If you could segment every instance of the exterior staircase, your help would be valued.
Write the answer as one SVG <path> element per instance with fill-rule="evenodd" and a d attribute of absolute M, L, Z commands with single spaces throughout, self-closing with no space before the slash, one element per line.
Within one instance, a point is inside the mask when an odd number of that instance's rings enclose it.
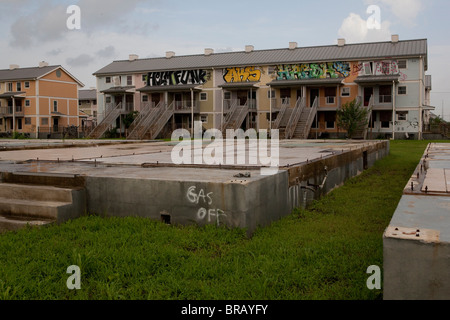
<path fill-rule="evenodd" d="M 144 107 L 139 115 L 132 124 L 129 129 L 130 133 L 127 138 L 129 140 L 141 140 L 152 124 L 161 114 L 164 110 L 164 103 L 160 102 L 156 107 Z"/>
<path fill-rule="evenodd" d="M 302 112 L 300 116 L 294 131 L 293 138 L 296 139 L 308 139 L 309 134 L 311 130 L 312 124 L 316 115 L 318 106 L 318 99 L 316 98 L 311 108 L 307 108 L 306 106 L 302 108 Z M 302 102 L 303 105 L 306 102 Z"/>
<path fill-rule="evenodd" d="M 284 99 L 282 102 L 281 108 L 274 123 L 271 129 L 275 129 L 279 130 L 279 134 L 280 138 L 285 136 L 286 127 L 292 114 L 293 109 L 289 107 L 290 103 L 290 99 Z"/>
<path fill-rule="evenodd" d="M 113 125 L 116 120 L 120 115 L 122 111 L 122 103 L 119 103 L 116 107 L 109 111 L 106 116 L 102 121 L 100 124 L 99 124 L 89 133 L 88 138 L 94 139 L 98 139 L 102 137 L 107 130 Z"/>
<path fill-rule="evenodd" d="M 227 129 L 231 129 L 235 130 L 239 129 L 246 118 L 248 114 L 249 109 L 248 104 L 248 100 L 243 107 L 238 105 L 238 100 L 234 100 L 232 104 L 230 109 L 225 118 L 224 121 L 222 128 L 222 132 L 225 133 Z"/>
<path fill-rule="evenodd" d="M 43 185 L 31 184 L 37 177 L 43 184 L 45 179 L 35 174 L 29 173 L 28 178 L 27 175 L 18 178 L 11 179 L 15 183 L 5 182 L 0 183 L 0 232 L 19 230 L 28 226 L 42 226 L 57 223 L 61 223 L 78 217 L 85 213 L 86 207 L 86 195 L 84 187 Z M 6 175 L 10 177 L 16 175 L 11 173 Z M 5 172 L 1 176 L 5 177 Z"/>
<path fill-rule="evenodd" d="M 357 140 L 365 140 L 367 139 L 369 126 L 371 120 L 372 114 L 372 110 L 374 103 L 374 96 L 371 96 L 368 107 L 367 108 L 368 112 L 366 120 L 366 124 L 357 130 L 356 131 L 351 138 Z M 359 96 L 357 101 L 357 103 L 361 103 L 361 99 Z M 364 106 L 360 106 L 360 108 L 365 108 Z"/>
<path fill-rule="evenodd" d="M 143 133 L 141 139 L 150 139 L 148 140 L 156 139 L 166 125 L 167 123 L 174 114 L 175 101 L 168 106 L 168 108 L 165 104 L 161 106 L 156 114 L 152 117 L 152 121 L 146 126 L 144 130 L 140 131 Z"/>

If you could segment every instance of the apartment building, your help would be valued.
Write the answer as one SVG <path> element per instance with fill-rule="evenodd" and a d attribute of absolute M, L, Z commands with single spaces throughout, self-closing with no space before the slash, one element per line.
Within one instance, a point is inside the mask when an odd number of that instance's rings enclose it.
<path fill-rule="evenodd" d="M 97 104 L 97 92 L 96 88 L 91 88 L 84 90 L 79 90 L 78 94 L 79 104 L 79 109 L 81 116 L 80 115 L 81 124 L 82 128 L 92 129 L 96 126 L 97 122 L 97 115 L 98 111 Z"/>
<path fill-rule="evenodd" d="M 280 138 L 324 138 L 345 137 L 345 131 L 337 127 L 336 112 L 346 103 L 356 99 L 363 107 L 369 109 L 368 125 L 359 138 L 421 139 L 424 126 L 433 107 L 429 106 L 429 93 L 431 89 L 431 76 L 426 75 L 428 64 L 426 39 L 400 41 L 398 35 L 393 35 L 391 41 L 369 43 L 347 44 L 344 39 L 339 39 L 336 45 L 309 47 L 300 47 L 292 41 L 286 49 L 257 50 L 250 45 L 240 52 L 217 53 L 207 48 L 203 54 L 183 56 L 176 56 L 175 52 L 168 51 L 165 57 L 144 59 L 132 54 L 127 60 L 115 61 L 94 73 L 97 79 L 98 127 L 92 132 L 91 137 L 100 137 L 107 129 L 114 128 L 125 133 L 121 119 L 130 111 L 138 111 L 139 115 L 128 131 L 130 139 L 154 139 L 158 137 L 168 137 L 173 130 L 180 128 L 191 130 L 194 121 L 202 121 L 204 129 L 216 128 L 224 131 L 228 129 L 280 129 Z"/>
<path fill-rule="evenodd" d="M 0 70 L 0 132 L 6 133 L 19 132 L 34 138 L 40 137 L 40 133 L 45 133 L 45 137 L 61 131 L 66 126 L 80 126 L 78 106 L 78 88 L 85 86 L 60 65 L 50 67 L 47 62 L 42 62 L 36 67 L 21 68 L 17 65 L 10 65 L 10 69 Z"/>

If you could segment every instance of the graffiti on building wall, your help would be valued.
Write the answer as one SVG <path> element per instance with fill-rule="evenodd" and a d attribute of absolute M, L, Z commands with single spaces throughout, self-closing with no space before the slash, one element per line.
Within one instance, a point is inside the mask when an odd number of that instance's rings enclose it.
<path fill-rule="evenodd" d="M 353 75 L 375 75 L 379 76 L 388 75 L 399 75 L 401 80 L 406 80 L 407 76 L 399 70 L 398 61 L 394 60 L 383 60 L 385 61 L 365 62 L 361 62 L 353 65 L 352 72 Z"/>
<path fill-rule="evenodd" d="M 344 78 L 350 76 L 351 72 L 350 64 L 347 62 L 330 62 L 328 63 L 317 63 L 305 64 L 283 65 L 277 65 L 276 70 L 277 80 L 295 80 L 314 79 L 318 79 L 333 78 L 331 79 Z"/>
<path fill-rule="evenodd" d="M 147 86 L 162 86 L 175 85 L 198 84 L 198 85 L 206 83 L 208 80 L 208 75 L 207 71 L 200 69 L 196 70 L 182 70 L 176 71 L 156 72 L 152 72 L 148 73 L 147 78 Z"/>
<path fill-rule="evenodd" d="M 241 68 L 238 67 L 234 68 L 230 68 L 224 69 L 224 74 L 223 79 L 224 77 L 225 82 L 229 83 L 254 82 L 260 81 L 262 72 L 258 69 L 254 67 L 249 67 Z"/>

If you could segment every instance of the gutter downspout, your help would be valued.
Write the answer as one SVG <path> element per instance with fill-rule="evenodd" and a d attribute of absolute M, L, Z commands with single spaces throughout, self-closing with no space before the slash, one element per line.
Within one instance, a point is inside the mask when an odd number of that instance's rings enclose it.
<path fill-rule="evenodd" d="M 420 60 L 420 82 L 419 87 L 420 85 L 419 92 L 419 125 L 418 140 L 422 140 L 423 130 L 423 123 L 422 110 L 422 106 L 424 79 L 423 75 L 424 73 L 423 58 L 421 55 Z"/>
<path fill-rule="evenodd" d="M 272 125 L 272 99 L 273 101 L 272 92 L 272 88 L 270 84 L 269 86 L 269 94 L 270 98 L 269 103 L 270 101 L 270 106 L 269 123 L 269 131 L 271 135 Z"/>
<path fill-rule="evenodd" d="M 194 97 L 193 88 L 190 89 L 191 93 L 191 135 L 193 138 L 194 134 Z"/>
<path fill-rule="evenodd" d="M 392 131 L 392 140 L 395 140 L 395 131 L 396 113 L 396 90 L 395 81 L 393 81 L 393 109 L 392 122 L 393 126 Z"/>

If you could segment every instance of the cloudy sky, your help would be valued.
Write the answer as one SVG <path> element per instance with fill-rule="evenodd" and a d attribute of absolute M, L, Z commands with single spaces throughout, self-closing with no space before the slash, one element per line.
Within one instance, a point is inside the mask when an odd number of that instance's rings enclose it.
<path fill-rule="evenodd" d="M 89 0 L 0 0 L 0 69 L 7 69 L 11 63 L 24 67 L 37 66 L 40 61 L 46 61 L 53 65 L 62 65 L 89 88 L 95 86 L 95 79 L 91 74 L 115 60 L 127 59 L 129 54 L 137 54 L 141 58 L 164 56 L 166 51 L 175 51 L 177 55 L 196 54 L 203 53 L 205 48 L 212 48 L 217 52 L 243 50 L 245 45 L 252 44 L 257 49 L 286 48 L 291 41 L 298 42 L 299 46 L 310 46 L 335 44 L 338 38 L 346 38 L 348 43 L 390 40 L 391 34 L 399 34 L 401 40 L 427 38 L 429 46 L 429 74 L 433 75 L 433 88 L 432 103 L 436 107 L 436 114 L 442 115 L 443 104 L 445 118 L 450 121 L 450 83 L 446 74 L 450 69 L 450 22 L 448 16 L 450 0 L 321 0 L 309 1 L 237 0 L 216 1 L 208 0 Z M 81 14 L 80 29 L 69 29 L 66 21 L 72 22 L 73 12 L 66 13 L 70 5 L 78 5 Z M 367 11 L 372 6 L 378 6 L 380 20 L 369 20 L 377 16 L 376 11 Z M 367 20 L 376 28 L 368 30 Z"/>

